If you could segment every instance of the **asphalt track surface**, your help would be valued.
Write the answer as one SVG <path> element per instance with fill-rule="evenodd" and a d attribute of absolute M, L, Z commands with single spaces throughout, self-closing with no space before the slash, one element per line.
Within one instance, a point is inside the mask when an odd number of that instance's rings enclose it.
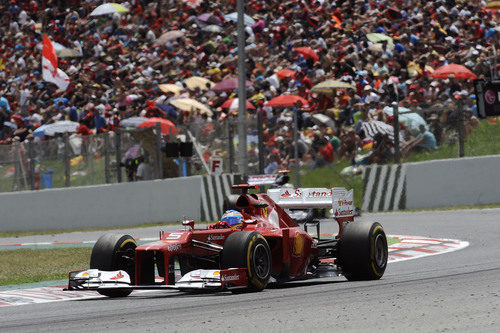
<path fill-rule="evenodd" d="M 362 220 L 375 220 L 382 223 L 387 234 L 410 235 L 458 239 L 470 242 L 468 247 L 459 251 L 391 264 L 380 281 L 347 282 L 342 278 L 325 279 L 291 283 L 283 286 L 267 289 L 259 293 L 234 295 L 229 292 L 213 294 L 189 294 L 167 291 L 138 294 L 121 299 L 101 298 L 0 308 L 0 332 L 118 331 L 123 332 L 153 331 L 214 332 L 300 332 L 304 331 L 329 332 L 335 331 L 348 332 L 498 332 L 500 325 L 500 209 L 377 214 L 364 214 Z M 324 223 L 322 232 L 332 232 L 334 224 Z"/>

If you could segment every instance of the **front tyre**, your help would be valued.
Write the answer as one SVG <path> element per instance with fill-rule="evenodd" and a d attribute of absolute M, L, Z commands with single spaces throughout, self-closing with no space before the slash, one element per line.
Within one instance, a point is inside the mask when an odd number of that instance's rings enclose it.
<path fill-rule="evenodd" d="M 135 249 L 137 246 L 136 241 L 129 235 L 113 234 L 109 233 L 100 237 L 93 247 L 90 262 L 90 268 L 105 271 L 110 271 L 123 270 L 127 272 L 131 279 L 131 283 L 134 284 L 135 276 Z M 109 289 L 111 290 L 97 290 L 102 295 L 113 297 L 123 297 L 127 296 L 132 292 L 130 290 Z"/>
<path fill-rule="evenodd" d="M 253 231 L 240 231 L 231 233 L 226 239 L 222 253 L 221 264 L 222 269 L 233 268 L 246 268 L 249 282 L 248 291 L 261 291 L 267 286 L 271 273 L 271 269 L 272 265 L 270 248 L 265 238 L 260 233 Z"/>
<path fill-rule="evenodd" d="M 379 223 L 363 222 L 350 222 L 345 225 L 339 243 L 339 264 L 345 277 L 349 280 L 375 280 L 380 279 L 383 275 L 387 266 L 388 252 L 387 239 L 383 228 Z"/>

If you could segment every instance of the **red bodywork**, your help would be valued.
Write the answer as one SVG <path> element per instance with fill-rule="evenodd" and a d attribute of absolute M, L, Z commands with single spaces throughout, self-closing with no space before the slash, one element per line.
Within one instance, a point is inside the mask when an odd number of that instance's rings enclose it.
<path fill-rule="evenodd" d="M 209 243 L 222 248 L 226 239 L 231 233 L 243 230 L 257 231 L 266 239 L 271 249 L 272 263 L 272 276 L 283 279 L 289 279 L 301 277 L 306 275 L 309 264 L 317 258 L 318 253 L 317 242 L 304 230 L 279 206 L 266 194 L 241 194 L 235 205 L 241 210 L 245 221 L 241 227 L 233 229 L 223 222 L 219 222 L 209 225 L 207 229 L 195 229 L 193 221 L 185 223 L 187 230 L 168 233 L 164 233 L 159 241 L 143 245 L 137 247 L 135 254 L 135 285 L 142 285 L 154 284 L 154 261 L 160 269 L 165 271 L 164 278 L 164 284 L 174 284 L 172 274 L 169 279 L 168 268 L 175 256 L 196 257 L 200 258 L 214 256 L 214 250 L 192 245 L 199 242 L 204 244 Z M 229 276 L 231 272 L 223 271 L 221 273 Z M 219 267 L 196 267 L 199 268 L 220 268 Z M 340 232 L 342 224 L 339 220 Z"/>

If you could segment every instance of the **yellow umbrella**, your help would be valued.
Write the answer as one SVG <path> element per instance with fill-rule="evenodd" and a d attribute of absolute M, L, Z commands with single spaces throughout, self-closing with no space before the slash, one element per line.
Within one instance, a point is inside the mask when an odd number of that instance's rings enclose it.
<path fill-rule="evenodd" d="M 486 8 L 489 9 L 500 9 L 500 1 L 491 1 L 487 3 Z"/>
<path fill-rule="evenodd" d="M 357 89 L 352 85 L 345 82 L 333 80 L 328 80 L 320 83 L 312 87 L 311 92 L 327 94 L 329 94 L 333 93 L 336 89 Z"/>
<path fill-rule="evenodd" d="M 186 85 L 190 90 L 195 90 L 193 89 L 198 88 L 201 90 L 207 90 L 212 87 L 215 83 L 205 78 L 197 76 L 192 76 L 192 77 L 185 79 L 184 82 Z"/>
<path fill-rule="evenodd" d="M 181 90 L 183 88 L 175 84 L 160 84 L 158 86 L 161 91 L 165 93 L 174 93 L 175 95 L 179 95 Z"/>
<path fill-rule="evenodd" d="M 391 37 L 381 33 L 370 33 L 366 35 L 367 39 L 373 43 L 377 43 L 385 41 L 387 41 L 388 47 L 389 45 L 392 49 L 394 47 L 394 43 L 392 38 Z"/>
<path fill-rule="evenodd" d="M 207 114 L 209 117 L 213 114 L 211 110 L 205 105 L 193 99 L 189 98 L 180 98 L 169 101 L 169 103 L 180 109 L 189 111 L 194 110 L 198 110 L 203 114 Z"/>

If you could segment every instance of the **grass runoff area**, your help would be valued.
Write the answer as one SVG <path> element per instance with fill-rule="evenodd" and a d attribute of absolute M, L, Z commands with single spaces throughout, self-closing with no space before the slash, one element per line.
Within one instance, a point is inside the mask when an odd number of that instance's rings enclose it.
<path fill-rule="evenodd" d="M 35 250 L 25 249 L 8 251 L 0 251 L 0 285 L 28 283 L 43 281 L 66 279 L 69 271 L 88 268 L 90 259 L 91 248 L 63 248 L 59 249 L 47 249 Z M 340 171 L 349 165 L 349 161 L 342 161 L 334 165 L 312 170 L 305 168 L 301 169 L 301 187 L 327 187 L 340 186 L 354 189 L 355 204 L 360 208 L 362 200 L 362 189 L 363 185 L 361 176 L 357 175 L 348 177 L 340 176 Z M 500 150 L 500 123 L 483 120 L 480 127 L 476 129 L 467 139 L 465 145 L 465 156 L 467 157 L 497 154 Z M 444 143 L 439 149 L 433 152 L 414 153 L 403 162 L 415 162 L 440 159 L 454 158 L 458 157 L 458 143 L 450 144 Z M 34 234 L 51 234 L 70 231 L 55 231 L 24 233 L 0 233 L 0 237 L 7 237 L 24 236 Z M 479 207 L 465 206 L 446 208 L 444 209 L 471 208 L 482 208 L 499 207 L 499 205 L 487 205 Z M 153 223 L 155 224 L 137 226 L 135 227 L 159 226 L 171 223 Z M 388 238 L 389 246 L 398 240 Z M 291 183 L 294 179 L 294 175 L 290 174 Z M 106 230 L 100 228 L 92 230 Z"/>
<path fill-rule="evenodd" d="M 6 285 L 32 283 L 44 281 L 63 280 L 68 278 L 68 271 L 85 269 L 89 268 L 90 256 L 92 250 L 89 246 L 88 248 L 72 248 L 50 249 L 42 249 L 38 250 L 24 249 L 8 251 L 0 251 L 0 286 Z M 398 242 L 398 240 L 388 237 L 388 244 L 391 245 Z"/>

